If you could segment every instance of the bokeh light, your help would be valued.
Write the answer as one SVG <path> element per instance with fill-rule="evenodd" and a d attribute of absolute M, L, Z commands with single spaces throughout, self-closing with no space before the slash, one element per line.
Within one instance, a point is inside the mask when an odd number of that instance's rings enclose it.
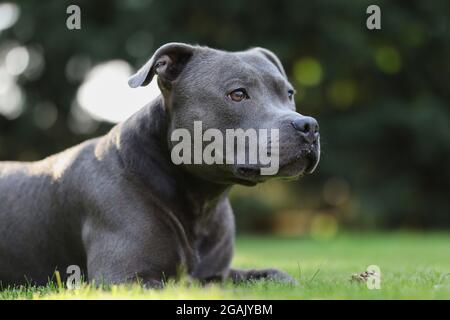
<path fill-rule="evenodd" d="M 20 10 L 19 6 L 13 3 L 1 3 L 0 6 L 0 32 L 9 28 L 13 26 L 17 21 L 20 15 Z"/>
<path fill-rule="evenodd" d="M 350 198 L 350 187 L 347 181 L 341 178 L 334 177 L 327 180 L 324 185 L 323 191 L 323 195 L 324 201 L 330 205 L 337 207 L 342 206 L 349 202 Z"/>
<path fill-rule="evenodd" d="M 160 91 L 155 80 L 150 83 L 147 87 L 133 89 L 128 86 L 128 80 L 133 71 L 131 67 L 127 62 L 120 60 L 113 60 L 95 66 L 88 74 L 85 80 L 79 89 L 77 95 L 77 102 L 80 107 L 95 119 L 105 121 L 116 123 L 126 119 L 160 94 Z"/>
<path fill-rule="evenodd" d="M 6 71 L 13 76 L 17 76 L 23 73 L 26 69 L 28 65 L 30 60 L 30 56 L 26 47 L 18 46 L 9 50 L 7 54 L 5 59 L 5 63 Z"/>
<path fill-rule="evenodd" d="M 45 68 L 45 63 L 43 49 L 39 46 L 29 46 L 27 48 L 29 59 L 27 67 L 22 74 L 27 80 L 31 81 L 39 79 L 43 72 Z"/>
<path fill-rule="evenodd" d="M 329 214 L 321 214 L 316 215 L 313 219 L 311 225 L 311 229 L 310 231 L 311 237 L 317 240 L 326 240 L 331 239 L 337 235 L 338 229 L 338 224 L 337 220 L 333 215 Z"/>
<path fill-rule="evenodd" d="M 2 115 L 6 118 L 10 120 L 16 119 L 21 115 L 24 110 L 24 96 L 21 89 L 15 82 L 13 78 L 7 76 L 7 72 L 0 66 L 0 115 Z"/>
<path fill-rule="evenodd" d="M 51 128 L 55 123 L 57 119 L 58 115 L 58 109 L 53 103 L 49 102 L 41 102 L 36 105 L 33 109 L 33 118 L 36 126 L 43 130 Z"/>
<path fill-rule="evenodd" d="M 66 64 L 65 69 L 66 78 L 71 82 L 77 83 L 82 81 L 92 67 L 92 62 L 88 55 L 76 54 L 71 57 Z"/>
<path fill-rule="evenodd" d="M 401 68 L 401 57 L 397 49 L 393 47 L 389 46 L 382 46 L 375 51 L 375 60 L 378 67 L 381 71 L 387 74 L 394 74 L 398 73 Z"/>
<path fill-rule="evenodd" d="M 354 101 L 356 97 L 356 87 L 353 81 L 347 80 L 339 80 L 332 83 L 328 90 L 328 96 L 333 105 L 334 106 L 339 109 L 346 109 L 351 106 Z"/>
<path fill-rule="evenodd" d="M 294 76 L 300 85 L 309 86 L 316 86 L 321 82 L 323 73 L 322 67 L 320 63 L 317 59 L 310 57 L 305 57 L 297 61 L 294 66 Z"/>
<path fill-rule="evenodd" d="M 75 101 L 72 103 L 68 120 L 68 126 L 72 132 L 78 135 L 83 135 L 92 134 L 99 127 L 99 123 L 93 119 L 89 113 L 79 106 L 79 104 Z"/>

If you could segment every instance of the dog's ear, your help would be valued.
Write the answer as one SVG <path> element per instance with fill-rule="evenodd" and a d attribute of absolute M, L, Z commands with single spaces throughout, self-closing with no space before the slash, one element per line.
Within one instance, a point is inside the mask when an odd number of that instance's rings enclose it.
<path fill-rule="evenodd" d="M 252 50 L 263 56 L 276 66 L 282 75 L 287 79 L 287 76 L 282 64 L 278 57 L 272 52 L 271 51 L 264 48 L 258 47 L 250 49 Z"/>
<path fill-rule="evenodd" d="M 195 47 L 182 43 L 169 43 L 160 47 L 149 60 L 137 73 L 130 77 L 128 83 L 130 87 L 135 88 L 141 86 L 145 86 L 149 84 L 155 75 L 159 75 L 162 85 L 170 87 L 171 82 L 176 79 L 194 53 Z"/>

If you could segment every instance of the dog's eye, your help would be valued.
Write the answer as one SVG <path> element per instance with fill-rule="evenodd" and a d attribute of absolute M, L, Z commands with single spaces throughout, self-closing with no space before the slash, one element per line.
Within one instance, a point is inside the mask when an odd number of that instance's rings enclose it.
<path fill-rule="evenodd" d="M 249 97 L 245 89 L 241 88 L 239 89 L 237 89 L 229 93 L 228 96 L 229 98 L 236 102 L 239 102 L 245 99 L 249 99 Z"/>
<path fill-rule="evenodd" d="M 288 96 L 289 100 L 292 100 L 295 93 L 295 91 L 293 90 L 288 90 Z"/>

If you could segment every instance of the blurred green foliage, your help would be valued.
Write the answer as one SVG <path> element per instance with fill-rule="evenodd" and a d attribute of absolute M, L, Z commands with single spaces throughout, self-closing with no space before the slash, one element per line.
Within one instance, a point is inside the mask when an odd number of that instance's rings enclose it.
<path fill-rule="evenodd" d="M 18 77 L 18 82 L 25 95 L 25 111 L 17 118 L 10 120 L 0 116 L 0 159 L 34 160 L 61 150 L 91 136 L 103 134 L 110 128 L 110 124 L 98 124 L 89 133 L 79 134 L 69 125 L 72 115 L 71 106 L 83 76 L 70 78 L 66 76 L 69 61 L 75 57 L 88 59 L 90 65 L 113 59 L 123 59 L 138 67 L 161 45 L 170 41 L 196 43 L 229 50 L 240 50 L 253 46 L 262 46 L 274 51 L 280 58 L 298 92 L 296 98 L 299 112 L 316 117 L 321 124 L 323 157 L 317 172 L 296 183 L 274 184 L 269 186 L 282 189 L 280 201 L 266 203 L 266 192 L 233 192 L 233 199 L 239 223 L 245 224 L 245 218 L 260 214 L 265 217 L 281 210 L 308 210 L 326 212 L 348 227 L 379 227 L 450 228 L 450 28 L 450 1 L 376 1 L 382 11 L 382 29 L 370 31 L 366 27 L 366 8 L 374 1 L 284 1 L 156 1 L 129 0 L 125 1 L 17 1 L 21 9 L 19 21 L 11 28 L 0 33 L 0 45 L 12 40 L 43 53 L 46 68 L 35 78 Z M 36 125 L 37 106 L 42 102 L 51 102 L 58 110 L 56 122 L 46 129 Z M 80 5 L 82 12 L 82 31 L 70 31 L 65 27 L 66 7 L 72 3 Z"/>

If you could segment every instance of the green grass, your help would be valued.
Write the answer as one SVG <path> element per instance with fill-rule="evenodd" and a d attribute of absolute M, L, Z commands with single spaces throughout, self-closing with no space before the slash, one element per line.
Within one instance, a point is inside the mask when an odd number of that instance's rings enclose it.
<path fill-rule="evenodd" d="M 256 268 L 275 267 L 286 271 L 299 281 L 299 286 L 294 286 L 268 282 L 259 282 L 235 286 L 230 284 L 203 287 L 198 284 L 182 281 L 177 283 L 170 282 L 164 290 L 145 290 L 136 285 L 115 286 L 105 289 L 99 289 L 86 285 L 81 290 L 71 291 L 51 286 L 36 288 L 24 287 L 0 291 L 0 299 L 190 299 L 450 299 L 450 234 L 418 234 L 396 233 L 394 234 L 349 234 L 341 235 L 331 240 L 318 241 L 307 238 L 288 238 L 245 236 L 238 238 L 236 256 L 233 265 L 242 268 Z M 348 281 L 353 273 L 362 272 L 370 265 L 378 265 L 381 269 L 381 290 L 369 290 L 366 284 Z"/>

